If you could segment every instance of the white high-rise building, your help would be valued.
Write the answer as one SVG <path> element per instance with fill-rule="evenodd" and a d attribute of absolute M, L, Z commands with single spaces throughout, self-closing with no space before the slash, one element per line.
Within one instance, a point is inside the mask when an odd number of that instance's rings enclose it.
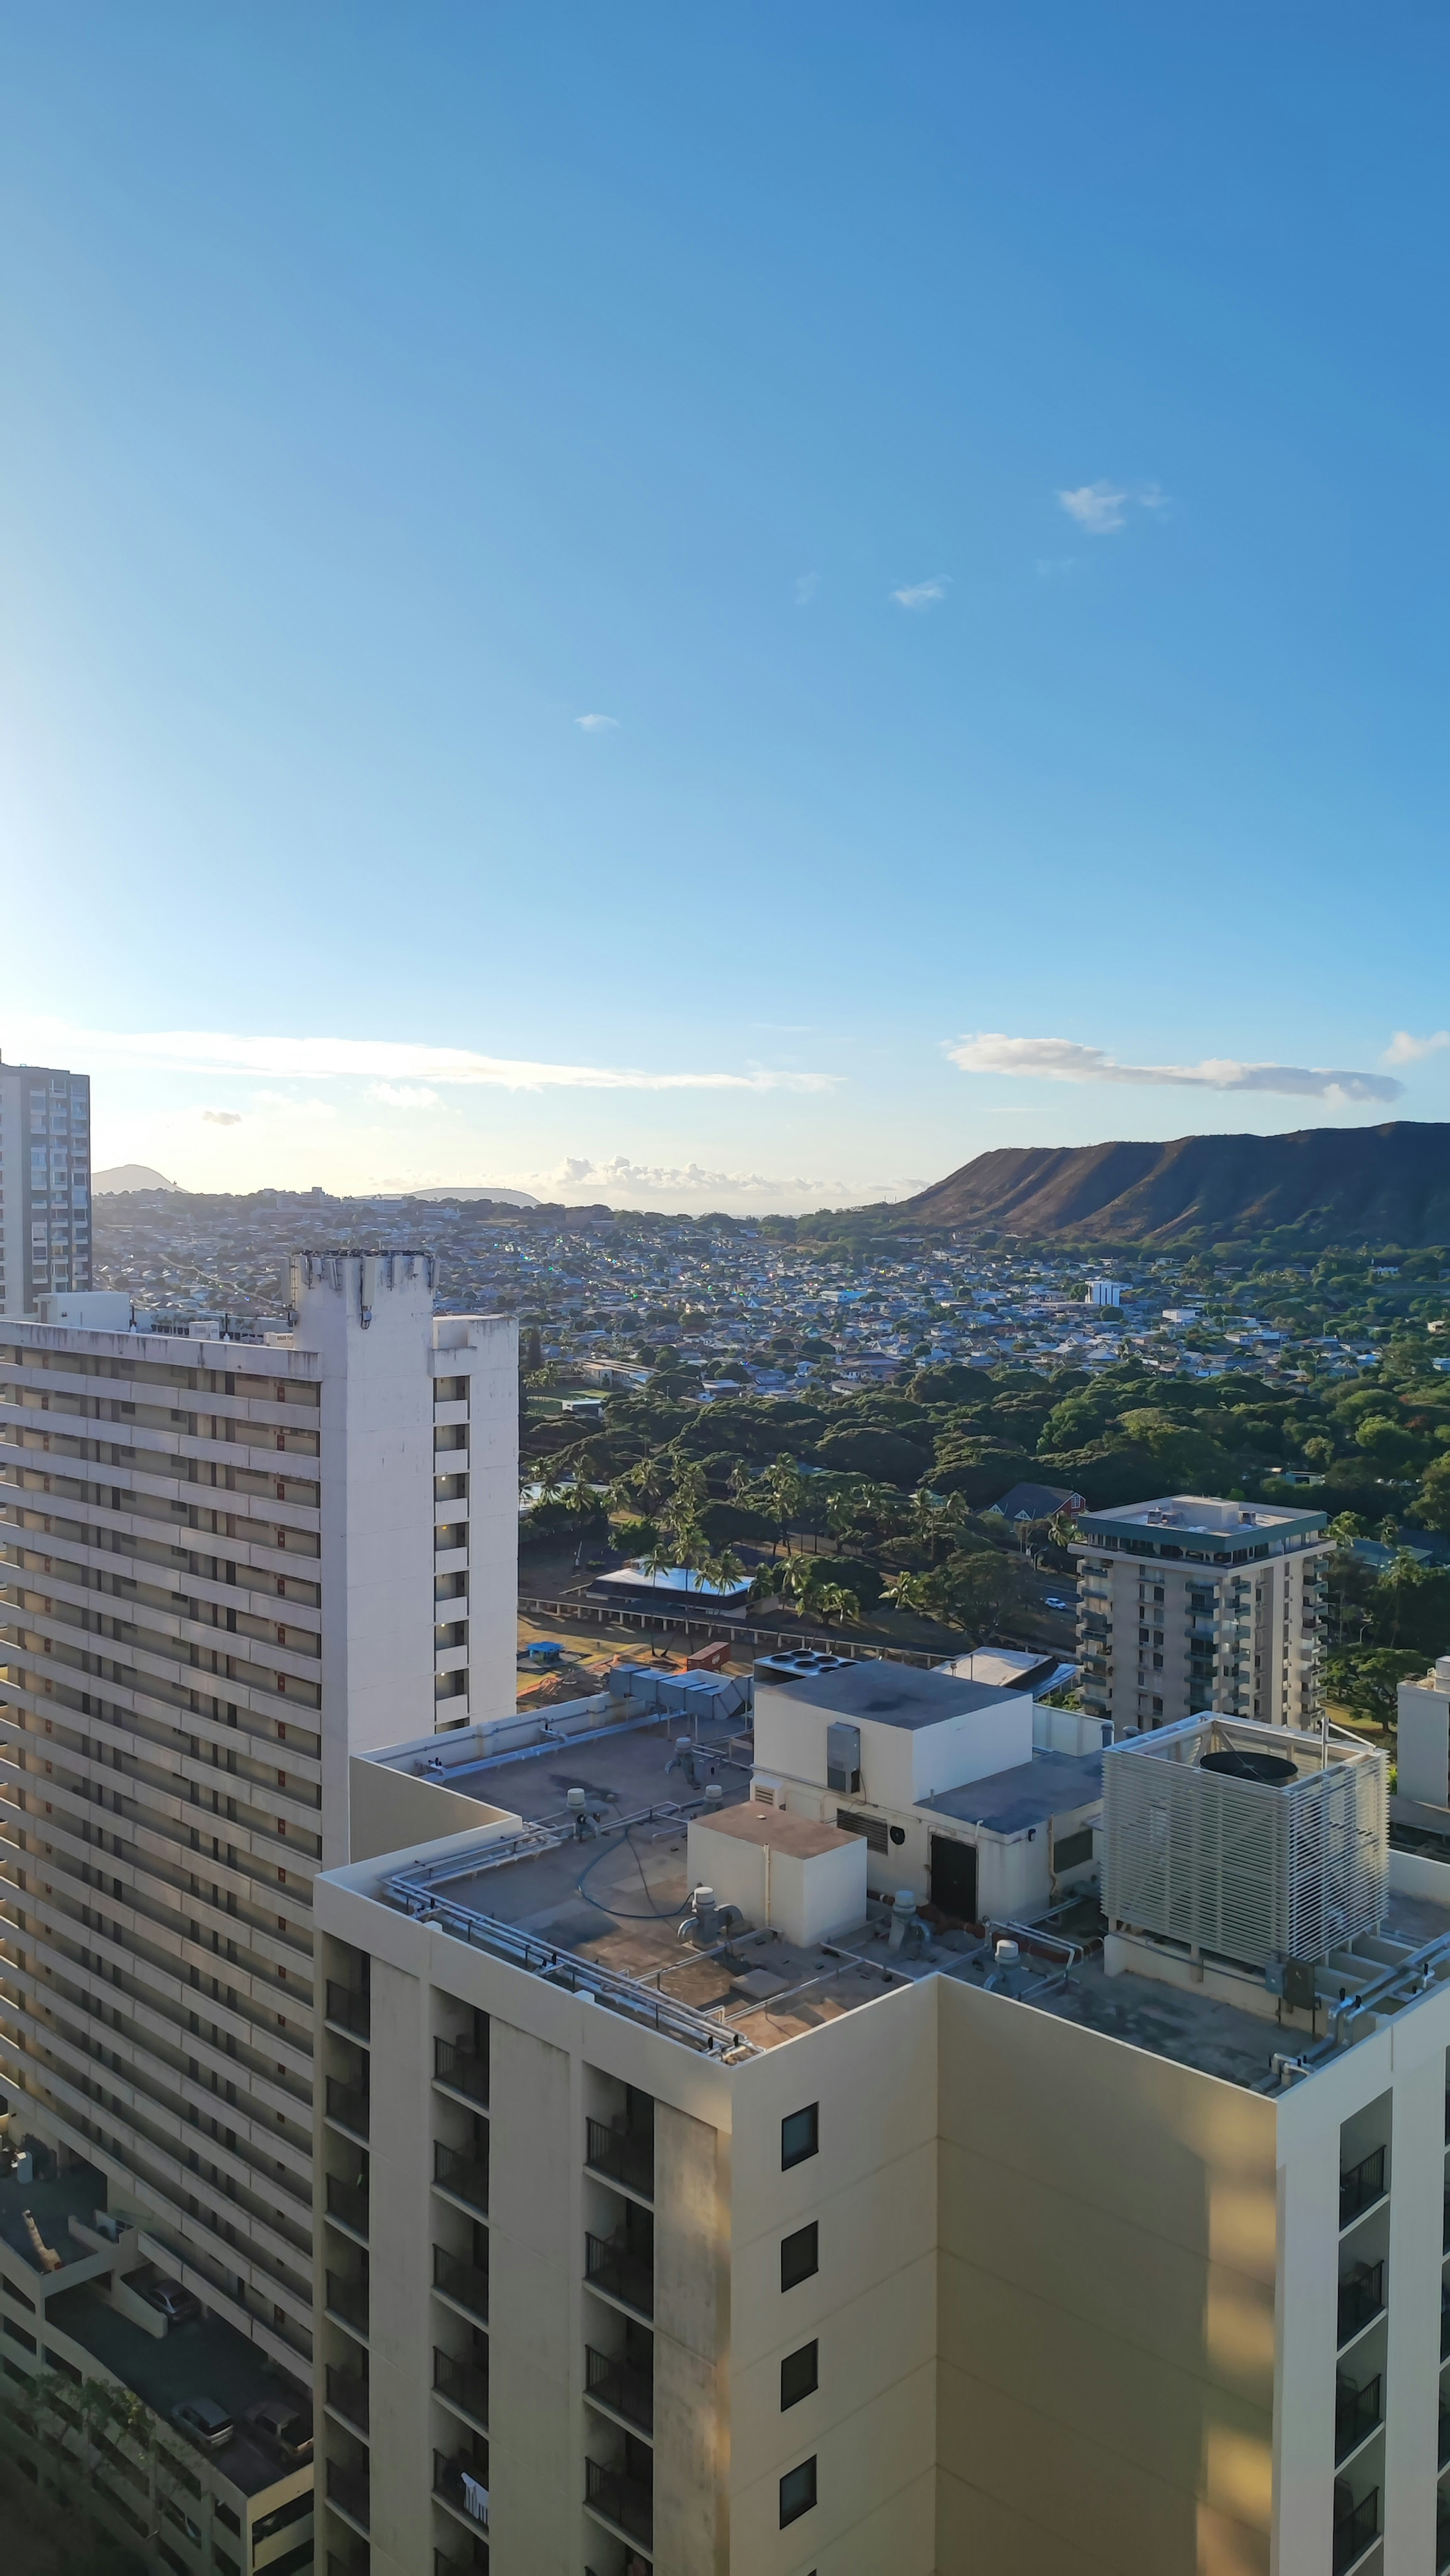
<path fill-rule="evenodd" d="M 413 1746 L 379 1759 L 374 1825 L 394 1792 L 402 1846 L 323 1876 L 316 1893 L 329 1996 L 317 2143 L 328 2217 L 319 2234 L 319 2519 L 334 2576 L 485 2570 L 494 2576 L 1396 2576 L 1434 2576 L 1450 2564 L 1450 2327 L 1442 2264 L 1450 2053 L 1450 1868 L 1388 1849 L 1385 1756 L 1350 1736 L 1210 1718 L 1077 1755 L 1040 1744 L 1030 1701 L 880 1665 L 780 1657 L 756 1669 L 754 1772 L 738 1713 L 690 1720 L 627 1697 L 570 1762 L 445 1752 L 436 1786 Z M 963 1925 L 913 1899 L 936 1841 L 983 1837 L 995 1886 L 1018 1886 L 1013 1918 Z"/>
<path fill-rule="evenodd" d="M 1306 1729 L 1318 1724 L 1323 1704 L 1324 1567 L 1332 1549 L 1323 1512 L 1177 1495 L 1079 1514 L 1077 1636 L 1083 1707 L 1122 1733 L 1160 1728 L 1202 1709 Z"/>
<path fill-rule="evenodd" d="M 35 1314 L 41 1294 L 87 1290 L 91 1282 L 91 1167 L 89 1078 L 54 1068 L 0 1064 L 0 1318 Z"/>
<path fill-rule="evenodd" d="M 318 1869 L 348 1857 L 348 1756 L 408 1734 L 511 1714 L 515 1701 L 517 1355 L 512 1319 L 434 1315 L 432 1258 L 425 1253 L 321 1252 L 293 1260 L 293 1329 L 254 1343 L 6 1322 L 0 1330 L 0 1945 L 0 2077 L 25 2135 L 102 2173 L 112 2211 L 133 2212 L 154 2263 L 303 2382 L 311 2365 L 313 1980 L 312 1885 Z"/>

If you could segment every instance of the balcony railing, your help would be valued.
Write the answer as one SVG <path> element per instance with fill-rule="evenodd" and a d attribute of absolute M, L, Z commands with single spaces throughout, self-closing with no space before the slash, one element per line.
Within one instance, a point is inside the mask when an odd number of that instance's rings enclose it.
<path fill-rule="evenodd" d="M 325 2368 L 326 2404 L 364 2435 L 369 2429 L 369 2383 L 360 2375 L 330 2364 Z"/>
<path fill-rule="evenodd" d="M 489 2380 L 487 2370 L 458 2360 L 435 2347 L 433 2355 L 435 2391 L 461 2408 L 482 2427 L 487 2428 L 489 2403 Z"/>
<path fill-rule="evenodd" d="M 1378 2533 L 1378 2489 L 1373 2491 L 1341 2515 L 1337 2509 L 1333 2529 L 1333 2576 L 1344 2576 L 1363 2555 Z"/>
<path fill-rule="evenodd" d="M 1381 2145 L 1352 2168 L 1340 2173 L 1340 2227 L 1343 2228 L 1384 2195 L 1385 2151 Z"/>
<path fill-rule="evenodd" d="M 329 2215 L 340 2220 L 357 2234 L 366 2238 L 368 2231 L 369 2196 L 366 2181 L 352 2184 L 335 2175 L 327 2175 L 326 2180 L 326 2208 Z"/>
<path fill-rule="evenodd" d="M 1365 2327 L 1384 2307 L 1383 2287 L 1384 2265 L 1381 2261 L 1374 2264 L 1358 2264 L 1339 2285 L 1337 2342 L 1340 2349 Z"/>
<path fill-rule="evenodd" d="M 1377 2376 L 1362 2387 L 1356 2388 L 1344 2381 L 1339 2382 L 1336 2393 L 1335 2442 L 1336 2465 L 1349 2456 L 1381 2422 L 1381 2380 Z"/>
<path fill-rule="evenodd" d="M 483 2531 L 489 2529 L 489 2473 L 487 2452 L 463 2449 L 451 2456 L 435 2451 L 433 2455 L 433 2491 Z"/>
<path fill-rule="evenodd" d="M 650 2374 L 615 2357 L 607 2356 L 586 2345 L 586 2382 L 588 2394 L 641 2431 L 651 2433 L 653 2429 L 653 2386 Z"/>
<path fill-rule="evenodd" d="M 326 2083 L 326 2116 L 366 2142 L 369 2134 L 369 2101 L 367 2092 L 363 2087 L 349 2086 L 336 2078 L 328 2077 Z"/>
<path fill-rule="evenodd" d="M 433 2286 L 465 2310 L 471 2318 L 484 2325 L 488 2323 L 489 2303 L 489 2272 L 434 2246 Z"/>
<path fill-rule="evenodd" d="M 339 1982 L 327 1980 L 325 2016 L 327 2020 L 366 2041 L 370 2034 L 370 2007 L 368 1995 Z"/>
<path fill-rule="evenodd" d="M 329 2461 L 326 2468 L 326 2490 L 329 2501 L 336 2503 L 366 2532 L 370 2526 L 370 2494 L 368 2477 L 364 2474 Z"/>
<path fill-rule="evenodd" d="M 489 2100 L 489 2072 L 487 2060 L 472 2047 L 439 2038 L 434 2041 L 434 2071 L 436 2080 L 467 2096 L 469 2100 L 486 2108 Z"/>
<path fill-rule="evenodd" d="M 368 2327 L 368 2294 L 366 2282 L 361 2279 L 327 2272 L 326 2277 L 326 2305 L 338 2315 L 365 2333 Z"/>
<path fill-rule="evenodd" d="M 586 2458 L 586 2502 L 630 2537 L 652 2549 L 653 2543 L 653 2497 L 649 2487 L 619 2471 L 605 2469 L 590 2458 Z"/>
<path fill-rule="evenodd" d="M 586 2162 L 590 2169 L 624 2185 L 644 2197 L 652 2198 L 654 2185 L 654 2139 L 633 2134 L 622 2125 L 608 2125 L 590 2118 L 586 2123 Z"/>
<path fill-rule="evenodd" d="M 653 2265 L 630 2251 L 622 2236 L 605 2240 L 586 2233 L 586 2280 L 595 2288 L 621 2300 L 645 2317 L 653 2318 Z"/>
<path fill-rule="evenodd" d="M 439 2142 L 434 2143 L 434 2181 L 481 2216 L 486 2216 L 488 2211 L 488 2168 L 486 2163 Z"/>

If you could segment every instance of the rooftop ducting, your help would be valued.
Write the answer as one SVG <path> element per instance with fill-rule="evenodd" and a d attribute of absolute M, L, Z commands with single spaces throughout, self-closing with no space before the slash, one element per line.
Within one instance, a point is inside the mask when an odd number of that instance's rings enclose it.
<path fill-rule="evenodd" d="M 1143 1932 L 1245 1965 L 1266 1968 L 1275 1959 L 1321 1963 L 1353 1937 L 1379 1929 L 1387 1903 L 1387 1766 L 1385 1754 L 1336 1729 L 1316 1734 L 1208 1715 L 1109 1746 L 1103 1756 L 1103 1904 L 1113 1928 Z"/>

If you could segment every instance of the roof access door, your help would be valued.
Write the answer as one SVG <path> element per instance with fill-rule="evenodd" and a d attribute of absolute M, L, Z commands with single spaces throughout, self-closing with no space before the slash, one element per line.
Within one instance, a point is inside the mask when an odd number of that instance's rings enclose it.
<path fill-rule="evenodd" d="M 930 1901 L 940 1912 L 964 1923 L 975 1923 L 978 1919 L 978 1853 L 974 1844 L 942 1835 L 933 1835 L 930 1840 Z"/>

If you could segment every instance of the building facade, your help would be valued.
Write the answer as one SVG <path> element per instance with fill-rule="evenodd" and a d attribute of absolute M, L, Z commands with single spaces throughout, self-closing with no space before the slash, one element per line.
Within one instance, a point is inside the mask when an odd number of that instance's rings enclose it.
<path fill-rule="evenodd" d="M 1203 1708 L 1297 1728 L 1318 1725 L 1323 1709 L 1322 1665 L 1326 1563 L 1332 1549 L 1323 1512 L 1175 1496 L 1081 1515 L 1074 1550 L 1078 1567 L 1077 1641 L 1083 1708 L 1123 1733 L 1164 1726 Z"/>
<path fill-rule="evenodd" d="M 657 1732 L 651 1794 L 647 1728 L 578 1756 L 613 1819 L 569 1845 L 569 1812 L 508 1811 L 527 1766 L 478 1775 L 475 1826 L 322 1876 L 315 1895 L 330 2000 L 317 2149 L 334 2220 L 319 2258 L 327 2400 L 318 2428 L 327 2552 L 336 2576 L 486 2569 L 501 2576 L 1049 2576 L 1422 2576 L 1449 2563 L 1441 2287 L 1450 2035 L 1450 1870 L 1387 1856 L 1381 1757 L 1347 1738 L 1294 1737 L 1288 1787 L 1230 1780 L 1229 1795 L 1318 1797 L 1320 1765 L 1365 1770 L 1381 1895 L 1375 1932 L 1302 1967 L 1300 1982 L 1115 1918 L 1105 1943 L 1070 1939 L 1062 1909 L 995 1942 L 912 1937 L 862 1896 L 852 1927 L 812 1924 L 809 1881 L 839 1896 L 844 1836 L 814 1822 L 776 1841 L 751 1914 L 689 1883 L 751 1792 L 697 1747 L 701 1776 L 664 1803 L 672 1720 Z M 774 1769 L 769 1813 L 791 1819 L 792 1781 Z M 1287 1737 L 1244 1727 L 1239 1754 Z"/>
<path fill-rule="evenodd" d="M 360 1748 L 514 1707 L 517 1385 L 515 1326 L 505 1317 L 434 1317 L 430 1255 L 326 1253 L 293 1262 L 293 1329 L 254 1345 L 8 1323 L 0 1334 L 0 2075 L 25 2136 L 104 2175 L 112 2209 L 135 2218 L 154 2262 L 295 2379 L 310 2379 L 312 2351 L 313 1878 L 349 1852 L 348 1759 Z"/>
<path fill-rule="evenodd" d="M 0 1064 L 0 1318 L 34 1316 L 41 1294 L 89 1289 L 92 1277 L 90 1095 L 89 1078 L 57 1069 Z"/>

